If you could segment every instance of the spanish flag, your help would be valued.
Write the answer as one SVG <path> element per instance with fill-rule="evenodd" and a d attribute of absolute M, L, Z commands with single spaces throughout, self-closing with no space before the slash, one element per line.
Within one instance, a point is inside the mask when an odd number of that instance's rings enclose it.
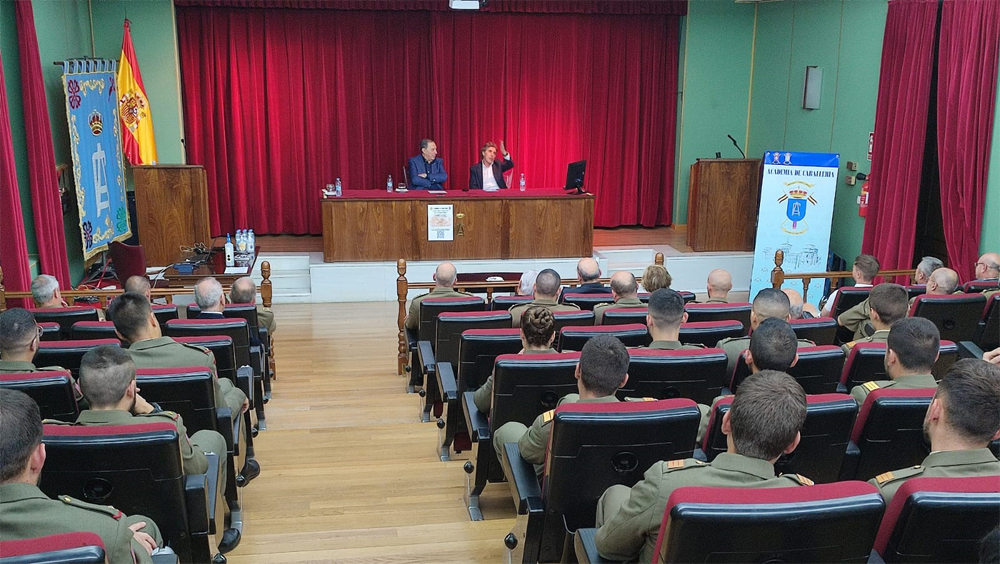
<path fill-rule="evenodd" d="M 133 165 L 156 164 L 157 157 L 151 112 L 135 54 L 130 33 L 130 21 L 125 19 L 122 52 L 119 65 L 117 81 L 119 114 L 122 127 L 123 153 Z"/>

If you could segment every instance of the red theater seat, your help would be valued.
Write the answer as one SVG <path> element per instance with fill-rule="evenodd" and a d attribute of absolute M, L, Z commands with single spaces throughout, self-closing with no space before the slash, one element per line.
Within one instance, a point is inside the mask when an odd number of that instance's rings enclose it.
<path fill-rule="evenodd" d="M 0 374 L 0 387 L 22 391 L 31 397 L 38 404 L 42 419 L 53 419 L 69 422 L 75 422 L 79 411 L 75 396 L 74 381 L 68 371 L 40 371 L 36 372 Z"/>
<path fill-rule="evenodd" d="M 76 340 L 44 341 L 40 342 L 38 351 L 33 361 L 36 366 L 57 366 L 69 370 L 75 379 L 79 377 L 79 369 L 82 358 L 88 351 L 100 346 L 120 346 L 120 342 L 116 339 L 94 339 L 90 340 Z"/>
<path fill-rule="evenodd" d="M 838 325 L 836 319 L 829 317 L 819 317 L 815 318 L 792 319 L 789 322 L 798 339 L 803 339 L 811 341 L 817 345 L 834 345 L 836 338 Z"/>
<path fill-rule="evenodd" d="M 750 314 L 753 304 L 738 302 L 734 303 L 690 303 L 685 305 L 685 310 L 688 314 L 688 323 L 711 321 L 739 321 L 743 326 L 743 335 L 748 334 L 750 327 Z"/>
<path fill-rule="evenodd" d="M 647 327 L 640 324 L 622 325 L 580 326 L 563 327 L 560 331 L 559 350 L 566 351 L 580 351 L 589 339 L 599 335 L 608 335 L 616 337 L 627 347 L 645 346 L 651 342 Z"/>
<path fill-rule="evenodd" d="M 29 539 L 0 541 L 0 564 L 104 564 L 106 560 L 105 546 L 100 536 L 90 532 L 71 532 Z"/>
<path fill-rule="evenodd" d="M 851 440 L 840 473 L 840 479 L 868 480 L 885 472 L 920 464 L 930 451 L 923 430 L 924 418 L 936 389 L 908 389 L 880 388 L 871 392 L 861 407 L 852 431 Z"/>
<path fill-rule="evenodd" d="M 721 395 L 726 374 L 727 358 L 724 351 L 714 348 L 691 350 L 663 350 L 635 348 L 629 350 L 630 361 L 628 370 L 629 380 L 618 392 L 619 399 L 630 397 L 649 397 L 657 399 L 687 398 L 702 404 L 710 404 L 713 399 Z"/>
<path fill-rule="evenodd" d="M 918 296 L 914 301 L 909 311 L 910 316 L 923 317 L 932 321 L 939 328 L 941 340 L 960 341 L 970 341 L 975 339 L 979 323 L 986 305 L 986 297 L 981 294 L 952 294 L 950 295 L 926 295 Z"/>

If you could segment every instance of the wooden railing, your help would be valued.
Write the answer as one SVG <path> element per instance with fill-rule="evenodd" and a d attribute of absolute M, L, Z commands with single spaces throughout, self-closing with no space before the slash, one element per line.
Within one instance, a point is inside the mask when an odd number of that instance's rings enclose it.
<path fill-rule="evenodd" d="M 801 293 L 804 301 L 808 301 L 808 288 L 813 279 L 832 279 L 835 287 L 839 287 L 840 279 L 853 277 L 851 271 L 839 271 L 808 273 L 785 273 L 782 268 L 784 257 L 783 251 L 779 250 L 775 252 L 774 262 L 775 266 L 771 273 L 772 288 L 779 289 L 786 280 L 802 280 L 803 287 Z M 896 270 L 884 270 L 879 272 L 877 278 L 904 276 L 912 277 L 915 273 L 914 269 L 900 269 Z"/>
<path fill-rule="evenodd" d="M 61 290 L 60 294 L 69 305 L 73 306 L 78 298 L 97 298 L 101 308 L 106 308 L 109 299 L 124 293 L 124 289 L 109 289 L 103 290 L 75 289 Z M 262 261 L 261 266 L 261 274 L 263 279 L 259 286 L 263 306 L 268 308 L 272 306 L 273 289 L 271 279 L 271 269 L 269 261 Z M 7 309 L 7 300 L 14 299 L 32 299 L 31 291 L 9 291 L 5 289 L 2 267 L 0 269 L 0 311 Z M 193 288 L 151 288 L 151 295 L 153 299 L 164 298 L 167 303 L 172 303 L 174 295 L 193 295 Z M 231 289 L 229 285 L 222 288 L 227 292 Z"/>
<path fill-rule="evenodd" d="M 407 296 L 410 289 L 422 289 L 431 290 L 437 286 L 434 282 L 409 282 L 406 277 L 407 263 L 405 259 L 397 259 L 397 293 L 398 311 L 397 315 L 398 341 L 397 369 L 399 376 L 403 374 L 407 359 L 408 345 L 405 333 L 404 323 L 407 312 L 406 307 Z M 475 290 L 485 290 L 487 301 L 492 299 L 494 291 L 501 290 L 514 291 L 520 284 L 519 280 L 509 281 L 505 280 L 501 282 L 459 282 L 455 283 L 455 289 L 460 291 Z M 654 264 L 663 266 L 664 261 L 664 255 L 658 251 L 654 257 Z M 571 287 L 575 287 L 579 281 L 574 280 L 565 284 Z M 610 283 L 610 278 L 602 278 L 599 282 L 606 284 Z M 637 281 L 641 282 L 641 277 L 637 277 Z"/>

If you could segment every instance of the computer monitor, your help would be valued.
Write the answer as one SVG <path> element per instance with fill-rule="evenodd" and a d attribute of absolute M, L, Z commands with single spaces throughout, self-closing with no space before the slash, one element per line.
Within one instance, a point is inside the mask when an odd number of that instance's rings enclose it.
<path fill-rule="evenodd" d="M 566 183 L 564 187 L 565 190 L 576 190 L 576 194 L 582 194 L 586 192 L 583 189 L 585 171 L 586 167 L 586 160 L 568 163 Z"/>

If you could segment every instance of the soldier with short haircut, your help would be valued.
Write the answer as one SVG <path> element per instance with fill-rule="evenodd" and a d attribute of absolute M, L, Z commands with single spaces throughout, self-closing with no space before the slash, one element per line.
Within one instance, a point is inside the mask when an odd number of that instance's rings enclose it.
<path fill-rule="evenodd" d="M 530 307 L 539 306 L 546 308 L 551 312 L 570 311 L 577 311 L 581 308 L 574 304 L 559 304 L 562 280 L 558 273 L 552 269 L 545 269 L 539 272 L 535 280 L 533 291 L 534 300 L 528 303 L 515 305 L 509 309 L 512 319 L 512 327 L 520 327 L 520 316 Z"/>
<path fill-rule="evenodd" d="M 886 381 L 871 381 L 853 388 L 851 394 L 859 405 L 863 405 L 868 394 L 876 389 L 894 387 L 898 389 L 913 389 L 936 388 L 938 384 L 931 372 L 939 354 L 940 336 L 938 328 L 928 319 L 917 317 L 907 317 L 896 322 L 889 331 L 884 363 L 886 371 L 891 380 Z"/>

